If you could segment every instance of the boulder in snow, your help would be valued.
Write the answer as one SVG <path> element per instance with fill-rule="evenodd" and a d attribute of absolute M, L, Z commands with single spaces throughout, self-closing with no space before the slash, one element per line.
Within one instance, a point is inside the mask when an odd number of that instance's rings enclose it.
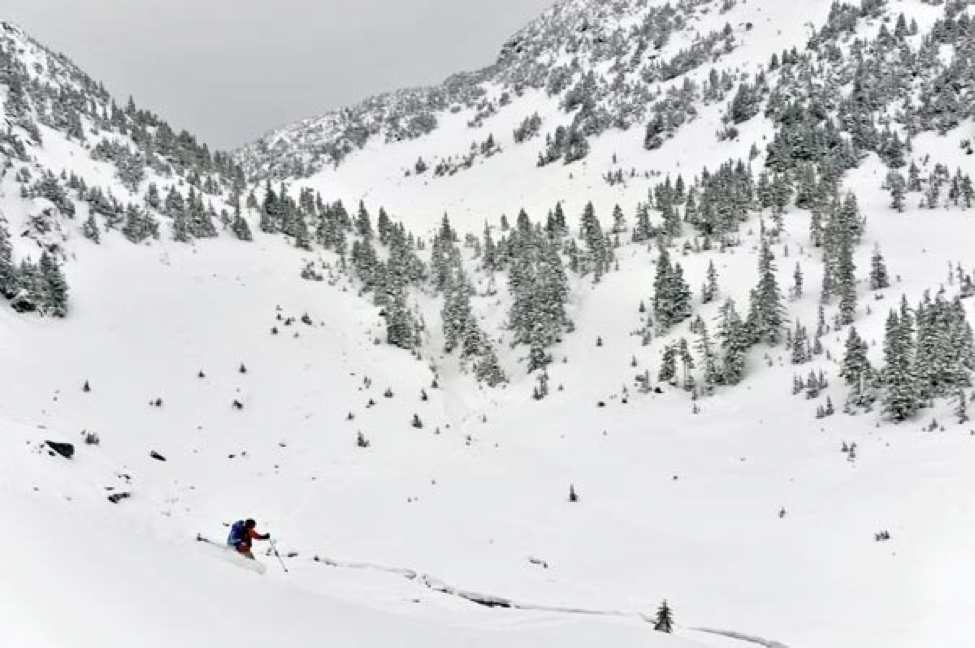
<path fill-rule="evenodd" d="M 70 443 L 47 440 L 45 442 L 48 447 L 53 451 L 67 459 L 71 459 L 74 453 L 74 445 Z"/>

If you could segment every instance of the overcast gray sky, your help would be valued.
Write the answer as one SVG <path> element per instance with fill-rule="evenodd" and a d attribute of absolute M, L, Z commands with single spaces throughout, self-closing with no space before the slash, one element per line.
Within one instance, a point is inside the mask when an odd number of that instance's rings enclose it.
<path fill-rule="evenodd" d="M 4 0 L 0 18 L 18 23 L 40 42 L 67 55 L 123 101 L 131 93 L 139 104 L 160 114 L 176 127 L 185 127 L 218 148 L 236 147 L 280 125 L 354 102 L 374 93 L 406 86 L 435 83 L 454 72 L 482 67 L 492 62 L 505 39 L 552 4 L 554 0 Z"/>

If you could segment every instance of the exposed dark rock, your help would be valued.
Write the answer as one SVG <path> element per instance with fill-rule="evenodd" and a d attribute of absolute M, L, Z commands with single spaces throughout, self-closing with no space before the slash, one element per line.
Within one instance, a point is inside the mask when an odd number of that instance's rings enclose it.
<path fill-rule="evenodd" d="M 53 451 L 67 459 L 71 459 L 75 450 L 73 444 L 48 440 L 44 442 Z"/>

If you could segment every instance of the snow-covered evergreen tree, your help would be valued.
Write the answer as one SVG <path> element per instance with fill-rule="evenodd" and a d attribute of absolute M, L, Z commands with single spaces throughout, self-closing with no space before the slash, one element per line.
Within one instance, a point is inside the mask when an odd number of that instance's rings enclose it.
<path fill-rule="evenodd" d="M 765 342 L 772 345 L 778 344 L 781 339 L 785 322 L 785 308 L 782 294 L 779 288 L 774 258 L 767 238 L 763 238 L 760 248 L 758 270 L 759 276 L 757 286 L 751 293 L 747 325 L 752 342 Z"/>
<path fill-rule="evenodd" d="M 673 613 L 666 600 L 664 600 L 658 609 L 658 610 L 654 619 L 654 630 L 660 632 L 669 633 L 673 633 L 674 622 Z"/>
<path fill-rule="evenodd" d="M 40 295 L 42 308 L 46 313 L 55 317 L 66 317 L 68 310 L 68 286 L 67 282 L 56 257 L 45 251 L 40 256 L 38 267 L 41 284 Z"/>
<path fill-rule="evenodd" d="M 848 332 L 845 344 L 845 350 L 840 373 L 848 385 L 858 387 L 864 379 L 872 380 L 873 370 L 867 357 L 868 349 L 867 344 L 860 336 L 856 328 L 851 326 Z"/>
<path fill-rule="evenodd" d="M 880 250 L 879 246 L 875 246 L 871 260 L 871 269 L 869 279 L 871 290 L 878 290 L 888 288 L 890 284 L 888 273 L 884 259 Z"/>
<path fill-rule="evenodd" d="M 683 275 L 683 271 L 679 263 L 671 265 L 669 252 L 666 247 L 661 245 L 659 249 L 654 285 L 653 308 L 654 318 L 660 328 L 665 330 L 690 317 L 691 313 L 691 291 Z"/>
<path fill-rule="evenodd" d="M 722 306 L 719 318 L 718 337 L 723 354 L 723 358 L 720 375 L 722 384 L 735 385 L 743 380 L 747 352 L 750 342 L 750 334 L 747 326 L 738 313 L 734 301 L 729 298 Z"/>
<path fill-rule="evenodd" d="M 884 349 L 885 366 L 883 372 L 884 389 L 883 400 L 883 411 L 895 420 L 902 421 L 912 416 L 922 406 L 917 389 L 917 382 L 914 374 L 913 343 L 911 335 L 911 323 L 909 318 L 892 310 L 888 316 L 885 330 Z"/>
<path fill-rule="evenodd" d="M 706 273 L 706 282 L 702 290 L 702 303 L 711 303 L 719 295 L 718 274 L 713 262 L 714 261 L 709 261 L 708 267 Z"/>

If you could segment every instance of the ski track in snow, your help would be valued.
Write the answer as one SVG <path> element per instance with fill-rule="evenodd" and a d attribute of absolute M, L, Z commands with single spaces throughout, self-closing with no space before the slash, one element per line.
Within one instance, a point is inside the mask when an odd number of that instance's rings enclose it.
<path fill-rule="evenodd" d="M 373 563 L 341 561 L 325 557 L 315 556 L 313 561 L 333 568 L 372 570 L 399 576 L 414 581 L 435 592 L 464 599 L 479 605 L 487 607 L 596 616 L 635 617 L 647 622 L 653 622 L 651 617 L 639 612 L 616 610 L 604 610 L 570 607 L 564 607 L 522 602 L 494 595 L 480 593 L 455 587 L 434 576 L 407 568 L 389 567 Z"/>
<path fill-rule="evenodd" d="M 373 563 L 341 561 L 317 555 L 312 559 L 316 562 L 332 568 L 369 570 L 392 574 L 418 583 L 430 590 L 450 596 L 457 597 L 487 607 L 577 615 L 637 618 L 646 623 L 653 623 L 653 617 L 639 612 L 629 611 L 556 606 L 522 602 L 503 597 L 475 592 L 451 586 L 439 578 L 407 568 L 390 567 Z M 789 648 L 788 644 L 741 632 L 702 627 L 687 628 L 696 632 L 716 635 L 768 648 Z"/>
<path fill-rule="evenodd" d="M 481 593 L 452 586 L 439 578 L 410 568 L 394 567 L 368 562 L 342 561 L 331 558 L 315 555 L 312 561 L 335 569 L 367 570 L 390 574 L 415 582 L 432 591 L 446 595 L 460 598 L 484 607 L 575 615 L 635 618 L 647 623 L 653 623 L 653 616 L 633 611 L 557 606 L 523 602 L 499 596 Z M 735 631 L 703 627 L 687 628 L 692 631 L 720 636 L 768 648 L 790 648 L 787 644 L 757 636 Z M 196 539 L 205 546 L 222 548 L 220 544 L 199 534 Z M 254 570 L 250 565 L 242 564 L 241 566 Z M 258 573 L 265 573 L 262 568 Z"/>
<path fill-rule="evenodd" d="M 733 631 L 701 627 L 691 628 L 690 629 L 697 632 L 712 634 L 762 646 L 765 648 L 789 648 L 787 645 L 777 641 Z"/>

